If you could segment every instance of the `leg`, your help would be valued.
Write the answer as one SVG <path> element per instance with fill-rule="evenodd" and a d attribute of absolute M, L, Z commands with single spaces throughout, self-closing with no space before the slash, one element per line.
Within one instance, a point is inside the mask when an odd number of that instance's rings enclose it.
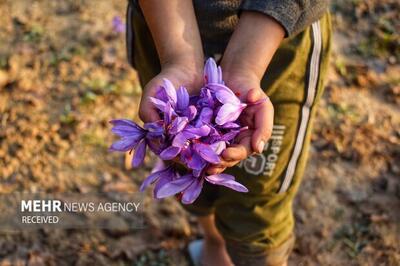
<path fill-rule="evenodd" d="M 238 167 L 226 170 L 237 177 L 238 181 L 249 188 L 249 193 L 239 193 L 222 188 L 214 205 L 216 225 L 220 233 L 224 237 L 228 253 L 236 266 L 265 266 L 286 265 L 294 243 L 294 219 L 292 207 L 293 199 L 297 192 L 305 169 L 308 148 L 310 143 L 312 121 L 315 114 L 315 107 L 323 90 L 323 80 L 327 63 L 327 57 L 329 49 L 329 15 L 315 23 L 307 30 L 290 40 L 286 41 L 277 53 L 266 74 L 267 81 L 262 84 L 274 105 L 275 109 L 275 123 L 272 135 L 262 154 L 257 154 L 240 163 Z"/>
<path fill-rule="evenodd" d="M 225 242 L 223 238 L 216 228 L 213 214 L 206 216 L 198 217 L 198 221 L 203 231 L 204 237 L 204 244 L 202 254 L 202 265 L 213 266 L 229 266 L 233 265 L 229 256 L 226 250 Z"/>

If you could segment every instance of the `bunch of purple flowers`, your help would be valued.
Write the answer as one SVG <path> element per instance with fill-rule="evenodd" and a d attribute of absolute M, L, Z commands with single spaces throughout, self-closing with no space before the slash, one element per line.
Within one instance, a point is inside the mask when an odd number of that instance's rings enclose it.
<path fill-rule="evenodd" d="M 125 152 L 135 150 L 132 162 L 133 168 L 138 166 L 143 162 L 147 147 L 161 159 L 156 165 L 150 175 L 145 179 L 140 188 L 141 191 L 155 182 L 154 197 L 159 199 L 180 193 L 181 203 L 190 204 L 198 197 L 202 189 L 204 181 L 214 184 L 224 186 L 240 192 L 248 192 L 247 188 L 235 181 L 234 176 L 225 173 L 210 175 L 205 174 L 208 165 L 221 163 L 219 156 L 241 131 L 247 128 L 240 125 L 238 119 L 241 113 L 247 105 L 241 102 L 237 96 L 224 84 L 221 68 L 217 66 L 214 60 L 210 58 L 206 63 L 204 69 L 204 85 L 201 89 L 200 95 L 189 96 L 187 89 L 181 86 L 177 90 L 169 80 L 164 79 L 164 83 L 158 90 L 155 97 L 150 97 L 151 101 L 158 110 L 162 120 L 146 123 L 141 127 L 134 122 L 124 119 L 112 120 L 113 127 L 112 132 L 122 138 L 111 145 L 110 150 Z M 176 160 L 187 167 L 186 175 L 179 174 Z"/>

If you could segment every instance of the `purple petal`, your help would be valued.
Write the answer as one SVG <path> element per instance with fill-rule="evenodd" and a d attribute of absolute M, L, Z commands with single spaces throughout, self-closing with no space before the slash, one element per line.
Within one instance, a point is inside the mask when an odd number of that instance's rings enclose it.
<path fill-rule="evenodd" d="M 173 84 L 167 79 L 163 79 L 164 85 L 165 86 L 163 86 L 167 95 L 169 101 L 173 107 L 175 107 L 177 102 L 177 95 L 176 90 Z"/>
<path fill-rule="evenodd" d="M 114 119 L 109 122 L 115 126 L 122 126 L 135 127 L 140 129 L 140 127 L 134 122 L 130 120 L 126 119 Z"/>
<path fill-rule="evenodd" d="M 223 78 L 222 75 L 222 70 L 220 66 L 218 66 L 218 83 L 220 84 L 224 84 Z"/>
<path fill-rule="evenodd" d="M 194 202 L 198 197 L 201 191 L 203 186 L 204 180 L 203 178 L 196 178 L 186 189 L 183 194 L 181 201 L 182 203 L 186 204 L 190 204 Z"/>
<path fill-rule="evenodd" d="M 183 176 L 176 179 L 165 184 L 157 191 L 156 196 L 158 198 L 163 198 L 174 195 L 181 192 L 191 185 L 191 184 L 194 180 L 194 177 L 190 174 Z"/>
<path fill-rule="evenodd" d="M 118 33 L 121 33 L 125 31 L 125 24 L 124 24 L 119 16 L 114 16 L 112 20 L 112 22 L 113 30 Z"/>
<path fill-rule="evenodd" d="M 229 103 L 225 103 L 220 109 L 215 120 L 218 125 L 222 125 L 226 123 L 234 121 L 238 118 L 245 107 L 246 106 L 242 104 L 238 105 Z"/>
<path fill-rule="evenodd" d="M 193 176 L 196 177 L 200 177 L 201 174 L 203 169 L 200 170 L 194 169 L 192 171 Z"/>
<path fill-rule="evenodd" d="M 232 122 L 229 122 L 224 124 L 223 123 L 222 128 L 227 129 L 235 129 L 240 128 L 240 125 L 236 123 Z"/>
<path fill-rule="evenodd" d="M 165 109 L 166 103 L 163 101 L 153 97 L 149 97 L 149 99 L 153 104 L 153 105 L 161 111 L 164 111 Z"/>
<path fill-rule="evenodd" d="M 180 110 L 185 110 L 189 105 L 189 95 L 186 88 L 182 86 L 178 88 L 177 95 L 177 109 Z"/>
<path fill-rule="evenodd" d="M 188 123 L 189 122 L 187 117 L 176 117 L 173 121 L 169 130 L 169 134 L 174 135 L 180 132 L 185 128 Z"/>
<path fill-rule="evenodd" d="M 156 98 L 164 102 L 168 102 L 168 96 L 163 86 L 159 86 L 159 87 L 156 93 L 155 98 Z"/>
<path fill-rule="evenodd" d="M 220 141 L 216 142 L 210 145 L 210 146 L 218 156 L 219 155 L 226 149 L 226 142 L 224 141 Z"/>
<path fill-rule="evenodd" d="M 140 140 L 140 139 L 128 137 L 129 138 L 123 138 L 118 141 L 114 142 L 110 147 L 109 149 L 112 151 L 116 151 L 125 152 L 130 150 L 134 148 Z"/>
<path fill-rule="evenodd" d="M 182 148 L 186 145 L 189 138 L 187 134 L 184 133 L 186 132 L 179 132 L 174 138 L 172 144 L 172 146 Z"/>
<path fill-rule="evenodd" d="M 188 116 L 189 121 L 193 120 L 196 116 L 197 114 L 197 110 L 195 106 L 194 105 L 190 105 L 188 108 L 183 111 L 183 113 L 187 118 Z"/>
<path fill-rule="evenodd" d="M 189 151 L 188 153 L 184 154 L 182 162 L 186 162 L 186 163 L 189 168 L 195 170 L 202 171 L 207 164 L 207 163 L 201 156 L 196 153 L 190 152 L 190 149 L 186 149 L 185 151 Z"/>
<path fill-rule="evenodd" d="M 201 111 L 195 125 L 197 127 L 199 127 L 205 124 L 210 124 L 212 119 L 213 114 L 213 110 L 211 108 L 205 107 L 201 109 Z"/>
<path fill-rule="evenodd" d="M 248 190 L 246 187 L 239 183 L 235 181 L 233 176 L 232 175 L 224 174 L 217 174 L 215 175 L 205 176 L 205 179 L 209 182 L 213 184 L 220 185 L 227 187 L 239 192 L 248 192 Z"/>
<path fill-rule="evenodd" d="M 112 132 L 121 137 L 129 137 L 142 136 L 145 132 L 145 130 L 143 129 L 134 122 L 126 119 L 118 119 L 116 120 L 111 120 L 110 123 L 113 124 L 113 128 L 111 130 Z"/>
<path fill-rule="evenodd" d="M 211 182 L 209 183 L 217 184 L 230 180 L 235 180 L 234 176 L 227 174 L 216 174 L 214 175 L 206 176 L 207 181 Z"/>
<path fill-rule="evenodd" d="M 160 176 L 155 186 L 154 185 L 153 193 L 153 197 L 156 198 L 157 198 L 157 194 L 160 188 L 161 188 L 166 184 L 172 181 L 177 175 L 173 169 L 171 167 L 166 173 Z"/>
<path fill-rule="evenodd" d="M 168 102 L 165 107 L 164 112 L 164 125 L 168 126 L 171 122 L 173 113 L 174 112 L 172 107 L 170 103 Z"/>
<path fill-rule="evenodd" d="M 200 97 L 197 102 L 197 105 L 201 107 L 207 107 L 214 108 L 214 107 L 215 104 L 214 99 L 210 90 L 206 88 L 202 88 L 200 93 Z"/>
<path fill-rule="evenodd" d="M 181 149 L 182 148 L 171 146 L 162 151 L 160 155 L 159 155 L 161 159 L 166 160 L 171 160 L 173 159 L 180 153 Z"/>
<path fill-rule="evenodd" d="M 152 170 L 151 169 L 151 174 L 152 174 L 159 171 L 164 170 L 167 168 L 167 167 L 164 161 L 159 158 L 157 158 L 157 159 Z"/>
<path fill-rule="evenodd" d="M 185 129 L 185 133 L 193 135 L 192 139 L 193 138 L 203 137 L 209 135 L 211 129 L 210 128 L 208 125 L 204 125 L 200 127 L 189 128 Z"/>
<path fill-rule="evenodd" d="M 162 137 L 164 133 L 164 129 L 162 120 L 159 121 L 146 123 L 144 124 L 144 128 L 148 131 L 146 135 L 147 138 L 160 138 Z"/>
<path fill-rule="evenodd" d="M 219 72 L 215 61 L 211 58 L 209 58 L 206 62 L 204 69 L 204 77 L 207 84 L 210 83 L 218 83 L 222 78 L 223 77 L 219 77 Z"/>
<path fill-rule="evenodd" d="M 141 140 L 137 146 L 136 146 L 134 155 L 132 159 L 132 166 L 134 167 L 138 167 L 143 161 L 145 156 L 146 150 L 146 142 L 145 140 Z"/>
<path fill-rule="evenodd" d="M 142 192 L 150 185 L 157 181 L 161 175 L 167 172 L 166 169 L 162 169 L 164 170 L 157 171 L 149 175 L 142 183 L 140 187 L 140 191 Z"/>
<path fill-rule="evenodd" d="M 196 143 L 194 146 L 194 148 L 199 155 L 205 160 L 211 163 L 216 164 L 220 163 L 220 159 L 219 157 L 216 153 L 210 146 L 211 145 L 200 143 Z"/>
<path fill-rule="evenodd" d="M 161 177 L 165 178 L 166 177 L 171 176 L 171 180 L 168 181 L 172 180 L 173 171 L 171 167 L 170 166 L 166 166 L 163 160 L 157 159 L 157 161 L 151 173 L 142 183 L 142 184 L 139 189 L 142 193 L 147 187 L 155 182 Z"/>
<path fill-rule="evenodd" d="M 215 84 L 216 85 L 212 85 L 213 90 L 215 90 L 215 95 L 218 100 L 223 104 L 229 103 L 238 105 L 241 103 L 239 98 L 227 87 L 225 85 Z"/>
<path fill-rule="evenodd" d="M 234 139 L 240 132 L 240 130 L 231 130 L 231 131 L 225 134 L 221 137 L 221 140 L 229 142 L 230 141 Z"/>
<path fill-rule="evenodd" d="M 172 145 L 173 146 L 182 148 L 187 145 L 187 141 L 191 139 L 197 139 L 208 135 L 210 131 L 210 127 L 205 125 L 199 128 L 188 128 L 188 127 L 184 130 L 176 135 L 173 140 Z"/>

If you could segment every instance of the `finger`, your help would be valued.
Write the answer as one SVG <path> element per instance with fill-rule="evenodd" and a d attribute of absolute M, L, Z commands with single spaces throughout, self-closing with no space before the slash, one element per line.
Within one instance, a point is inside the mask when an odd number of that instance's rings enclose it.
<path fill-rule="evenodd" d="M 149 106 L 148 104 L 144 104 L 144 102 L 142 106 L 142 103 L 139 112 L 139 117 L 144 123 L 157 121 L 161 119 L 157 111 L 153 106 Z M 142 99 L 143 102 L 146 99 Z"/>
<path fill-rule="evenodd" d="M 207 169 L 218 169 L 223 168 L 221 169 L 229 168 L 234 166 L 240 162 L 240 160 L 234 160 L 230 161 L 222 160 L 221 161 L 218 165 L 212 165 Z"/>
<path fill-rule="evenodd" d="M 266 97 L 265 93 L 259 88 L 253 88 L 248 91 L 247 98 L 247 102 L 250 103 L 254 103 Z"/>
<path fill-rule="evenodd" d="M 222 158 L 227 161 L 240 161 L 245 159 L 250 155 L 252 154 L 251 143 L 251 137 L 247 136 L 246 136 L 241 139 L 239 139 L 239 143 L 231 146 L 226 149 L 222 154 Z"/>
<path fill-rule="evenodd" d="M 244 145 L 236 144 L 226 149 L 222 154 L 222 158 L 227 161 L 239 161 L 245 159 L 247 156 L 248 152 L 245 146 Z"/>
<path fill-rule="evenodd" d="M 208 173 L 206 174 L 212 175 L 221 173 L 227 168 L 223 167 L 211 166 L 212 167 L 208 168 L 206 172 Z"/>
<path fill-rule="evenodd" d="M 238 162 L 239 164 L 241 160 L 235 160 L 233 161 L 227 161 L 223 166 L 226 168 L 230 168 L 238 164 Z"/>
<path fill-rule="evenodd" d="M 262 153 L 264 149 L 265 145 L 270 137 L 271 137 L 273 126 L 274 112 L 272 104 L 269 100 L 267 102 L 260 104 L 259 111 L 255 113 L 255 117 L 254 120 L 255 124 L 255 128 L 254 132 L 252 136 L 252 148 L 254 152 Z"/>

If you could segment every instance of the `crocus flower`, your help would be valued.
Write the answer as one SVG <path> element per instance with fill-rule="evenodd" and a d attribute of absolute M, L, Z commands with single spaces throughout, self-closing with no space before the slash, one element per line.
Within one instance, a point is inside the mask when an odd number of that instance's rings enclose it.
<path fill-rule="evenodd" d="M 125 24 L 124 24 L 119 16 L 114 16 L 112 20 L 112 26 L 114 31 L 118 33 L 123 33 L 125 30 Z"/>
<path fill-rule="evenodd" d="M 158 161 L 155 168 L 149 176 L 145 179 L 140 187 L 140 191 L 142 191 L 143 192 L 146 188 L 152 184 L 156 183 L 154 190 L 154 197 L 157 198 L 161 198 L 158 196 L 158 190 L 166 184 L 179 177 L 178 176 L 178 175 L 173 166 L 174 165 L 168 165 L 168 166 L 162 161 Z"/>
<path fill-rule="evenodd" d="M 124 152 L 135 149 L 135 152 L 132 161 L 132 165 L 135 167 L 139 165 L 143 160 L 145 155 L 146 147 L 146 143 L 144 139 L 146 135 L 147 131 L 141 128 L 133 122 L 125 119 L 115 120 L 110 121 L 114 126 L 111 131 L 121 137 L 121 140 L 116 142 L 111 145 L 110 150 L 116 151 L 120 151 Z"/>
<path fill-rule="evenodd" d="M 213 90 L 215 90 L 215 95 L 219 102 L 223 104 L 219 110 L 215 122 L 219 125 L 224 125 L 225 123 L 229 123 L 237 120 L 241 113 L 247 105 L 241 102 L 239 98 L 227 87 L 223 85 L 212 85 Z"/>
<path fill-rule="evenodd" d="M 133 122 L 125 119 L 110 121 L 114 126 L 111 131 L 122 138 L 111 145 L 110 150 L 125 152 L 135 150 L 132 165 L 136 167 L 142 163 L 147 147 L 158 156 L 159 160 L 151 173 L 143 182 L 140 188 L 141 191 L 154 184 L 153 197 L 159 199 L 178 194 L 183 204 L 189 204 L 194 202 L 201 192 L 204 182 L 222 186 L 241 192 L 247 192 L 247 188 L 237 182 L 233 176 L 227 174 L 207 175 L 206 170 L 209 165 L 221 163 L 220 156 L 227 146 L 231 145 L 238 134 L 247 128 L 241 126 L 238 118 L 246 106 L 224 83 L 221 68 L 217 66 L 214 60 L 210 59 L 205 63 L 204 74 L 204 87 L 200 89 L 200 94 L 190 96 L 186 88 L 182 86 L 177 89 L 169 80 L 165 79 L 154 96 L 149 99 L 159 111 L 162 120 L 144 124 L 143 128 Z M 178 172 L 177 161 L 187 167 L 187 173 Z"/>
<path fill-rule="evenodd" d="M 204 73 L 205 83 L 208 84 L 216 83 L 219 84 L 224 84 L 222 77 L 222 71 L 220 67 L 217 67 L 216 62 L 211 58 L 209 58 L 206 62 L 204 69 Z"/>
<path fill-rule="evenodd" d="M 209 176 L 205 176 L 205 179 L 209 182 L 213 184 L 221 185 L 232 189 L 241 192 L 248 192 L 248 189 L 241 184 L 235 181 L 235 180 L 234 176 L 227 174 L 222 174 L 211 175 Z"/>

